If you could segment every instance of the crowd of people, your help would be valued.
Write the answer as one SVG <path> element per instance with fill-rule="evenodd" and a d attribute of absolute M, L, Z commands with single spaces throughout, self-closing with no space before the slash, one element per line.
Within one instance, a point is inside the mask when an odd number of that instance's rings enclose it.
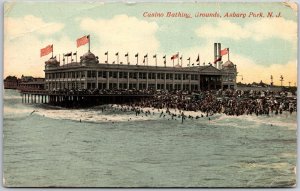
<path fill-rule="evenodd" d="M 139 102 L 131 103 L 131 108 L 138 113 L 141 111 L 134 108 L 144 108 L 146 107 L 160 109 L 176 109 L 179 111 L 199 111 L 204 115 L 209 116 L 218 113 L 223 113 L 227 115 L 253 115 L 251 114 L 260 115 L 281 114 L 285 111 L 292 113 L 296 110 L 296 95 L 291 92 L 286 91 L 276 92 L 265 90 L 267 91 L 257 91 L 251 90 L 247 91 L 227 89 L 228 90 L 193 91 L 193 92 L 177 90 L 172 91 L 162 90 L 137 90 L 133 89 L 129 90 L 125 89 L 96 89 L 92 90 L 86 89 L 73 89 L 69 90 L 65 89 L 54 90 L 50 93 L 56 94 L 79 95 L 153 95 L 153 96 L 143 99 Z"/>
<path fill-rule="evenodd" d="M 290 92 L 252 91 L 231 90 L 207 91 L 199 91 L 188 93 L 183 91 L 171 92 L 161 92 L 153 97 L 134 104 L 139 107 L 168 108 L 177 109 L 183 111 L 200 111 L 208 116 L 217 113 L 223 113 L 227 115 L 253 115 L 251 114 L 259 115 L 282 114 L 284 110 L 293 113 L 296 109 L 296 96 Z"/>

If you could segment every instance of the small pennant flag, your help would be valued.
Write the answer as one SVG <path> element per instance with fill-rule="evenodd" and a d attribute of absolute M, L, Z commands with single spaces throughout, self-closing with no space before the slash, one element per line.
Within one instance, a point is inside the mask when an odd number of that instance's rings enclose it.
<path fill-rule="evenodd" d="M 66 56 L 68 57 L 72 55 L 72 52 L 68 53 L 63 55 Z"/>
<path fill-rule="evenodd" d="M 171 60 L 177 59 L 179 57 L 179 53 L 176 54 L 171 57 Z"/>
<path fill-rule="evenodd" d="M 196 62 L 199 62 L 200 61 L 200 57 L 198 53 L 198 56 Z"/>
<path fill-rule="evenodd" d="M 215 63 L 222 60 L 222 57 L 221 56 L 215 60 L 214 63 Z"/>
<path fill-rule="evenodd" d="M 106 54 L 104 55 L 108 55 L 108 51 L 104 53 Z"/>
<path fill-rule="evenodd" d="M 40 57 L 42 57 L 49 54 L 49 53 L 53 52 L 53 45 L 50 45 L 46 46 L 47 47 L 41 49 L 40 52 Z"/>
<path fill-rule="evenodd" d="M 190 61 L 190 57 L 186 60 Z"/>
<path fill-rule="evenodd" d="M 180 60 L 182 60 L 182 56 L 181 55 Z"/>
<path fill-rule="evenodd" d="M 73 55 L 77 55 L 77 52 L 74 52 Z"/>
<path fill-rule="evenodd" d="M 147 53 L 144 57 L 144 58 L 148 57 L 148 55 Z"/>
<path fill-rule="evenodd" d="M 166 57 L 166 55 L 162 57 L 164 58 L 163 59 L 167 58 Z"/>
<path fill-rule="evenodd" d="M 124 57 L 128 57 L 128 53 L 124 55 L 126 56 Z"/>
<path fill-rule="evenodd" d="M 77 40 L 77 48 L 88 43 L 89 43 L 89 35 L 85 36 L 84 36 L 78 39 Z"/>
<path fill-rule="evenodd" d="M 152 56 L 154 57 L 152 58 L 156 58 L 156 54 Z"/>
<path fill-rule="evenodd" d="M 118 56 L 120 54 L 118 52 L 114 55 Z"/>
<path fill-rule="evenodd" d="M 138 57 L 138 53 L 137 54 L 136 52 L 135 57 Z"/>

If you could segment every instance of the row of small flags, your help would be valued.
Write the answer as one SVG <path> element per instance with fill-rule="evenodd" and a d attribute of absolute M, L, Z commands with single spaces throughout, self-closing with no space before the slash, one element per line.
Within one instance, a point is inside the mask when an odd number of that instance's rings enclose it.
<path fill-rule="evenodd" d="M 90 50 L 90 35 L 86 35 L 76 40 L 77 48 L 88 43 L 89 45 L 89 52 Z M 52 58 L 53 56 L 53 43 L 52 45 L 48 45 L 40 50 L 40 57 L 42 57 L 52 53 Z M 177 63 L 176 67 L 182 67 L 182 54 L 179 58 L 179 51 L 178 53 L 171 56 L 171 60 L 173 61 L 173 67 L 174 65 L 174 60 L 178 59 L 178 65 Z M 220 56 L 213 62 L 215 63 L 222 60 L 222 56 L 223 56 L 227 54 L 229 55 L 229 48 L 226 48 L 220 51 Z M 77 52 L 73 53 L 71 52 L 68 53 L 63 55 L 64 57 L 68 57 L 73 55 L 76 56 L 76 62 L 77 60 Z M 144 54 L 143 64 L 145 64 L 147 60 L 147 65 L 148 63 L 148 54 L 146 54 L 145 56 Z M 198 56 L 196 60 L 197 63 L 198 61 L 197 65 L 200 65 L 200 56 L 198 53 Z M 127 63 L 130 64 L 129 61 L 129 53 L 127 53 L 126 52 L 125 57 L 127 57 Z M 117 57 L 117 63 L 119 63 L 119 52 L 115 53 L 115 54 Z M 108 63 L 108 51 L 104 53 L 107 57 L 106 61 L 104 62 Z M 153 58 L 155 58 L 156 66 L 157 64 L 157 54 L 153 55 Z M 163 56 L 164 61 L 164 65 L 166 65 L 166 55 Z M 139 53 L 136 53 L 135 56 L 137 59 L 137 65 L 138 63 L 138 59 Z M 187 65 L 189 66 L 191 65 L 190 60 L 191 62 L 191 60 L 190 56 L 187 60 L 190 62 Z M 179 64 L 179 60 L 181 61 L 181 65 Z M 65 61 L 65 58 L 63 58 L 63 61 Z M 194 62 L 192 65 L 193 66 L 194 66 Z"/>

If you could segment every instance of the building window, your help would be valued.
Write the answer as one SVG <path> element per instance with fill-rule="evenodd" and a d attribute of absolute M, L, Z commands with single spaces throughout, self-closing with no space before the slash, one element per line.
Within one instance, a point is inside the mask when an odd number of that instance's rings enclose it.
<path fill-rule="evenodd" d="M 112 76 L 113 78 L 117 78 L 117 72 L 115 70 L 113 73 L 112 71 Z"/>

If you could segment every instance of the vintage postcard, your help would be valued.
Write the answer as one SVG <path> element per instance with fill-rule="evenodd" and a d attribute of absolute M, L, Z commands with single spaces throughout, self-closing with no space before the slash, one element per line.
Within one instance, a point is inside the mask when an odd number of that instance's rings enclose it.
<path fill-rule="evenodd" d="M 122 188 L 207 187 L 261 187 L 296 187 L 297 136 L 297 22 L 298 6 L 294 3 L 194 3 L 177 3 L 75 2 L 14 2 L 4 3 L 4 82 L 3 173 L 3 186 L 8 187 L 115 187 Z"/>

